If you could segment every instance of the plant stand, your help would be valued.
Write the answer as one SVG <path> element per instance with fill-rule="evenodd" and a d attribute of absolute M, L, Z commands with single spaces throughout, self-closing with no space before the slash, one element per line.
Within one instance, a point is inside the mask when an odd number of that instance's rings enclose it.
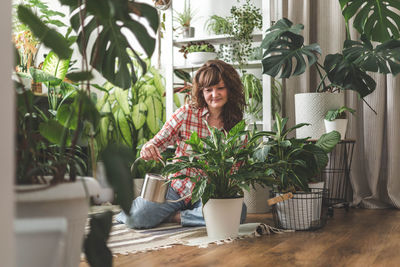
<path fill-rule="evenodd" d="M 339 204 L 343 204 L 347 212 L 349 209 L 349 201 L 351 198 L 352 193 L 352 189 L 350 183 L 350 173 L 355 140 L 347 139 L 345 140 L 341 140 L 336 146 L 328 155 L 329 159 L 327 167 L 321 172 L 320 180 L 325 182 L 325 188 L 329 190 L 327 197 L 328 210 L 328 214 L 331 218 L 333 215 L 333 207 Z"/>

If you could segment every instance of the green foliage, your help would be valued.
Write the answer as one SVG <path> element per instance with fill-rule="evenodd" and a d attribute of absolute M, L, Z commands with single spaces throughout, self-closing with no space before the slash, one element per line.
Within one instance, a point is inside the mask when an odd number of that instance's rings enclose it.
<path fill-rule="evenodd" d="M 354 17 L 353 27 L 361 34 L 365 34 L 369 40 L 380 42 L 385 42 L 391 39 L 400 39 L 400 14 L 395 10 L 400 10 L 400 2 L 396 0 L 378 0 L 380 1 L 372 0 L 339 0 L 342 9 L 342 13 L 347 23 Z"/>
<path fill-rule="evenodd" d="M 230 16 L 223 18 L 215 15 L 210 18 L 206 25 L 207 29 L 217 34 L 227 34 L 231 36 L 230 45 L 232 48 L 232 55 L 225 55 L 222 51 L 219 53 L 222 57 L 221 59 L 228 62 L 237 62 L 240 69 L 243 69 L 252 53 L 253 53 L 252 44 L 252 34 L 255 29 L 262 29 L 262 16 L 259 8 L 257 8 L 248 0 L 246 0 L 244 4 L 237 6 L 233 6 L 230 11 Z M 222 45 L 222 49 L 226 48 Z"/>
<path fill-rule="evenodd" d="M 123 90 L 108 83 L 102 86 L 95 86 L 104 92 L 103 97 L 96 103 L 97 109 L 102 115 L 99 128 L 95 135 L 95 153 L 96 157 L 106 147 L 110 144 L 118 144 L 128 146 L 132 151 L 134 156 L 130 159 L 132 163 L 139 154 L 141 146 L 154 136 L 161 128 L 164 121 L 165 107 L 165 100 L 164 96 L 165 90 L 163 78 L 155 68 L 149 65 L 147 74 L 136 69 L 138 79 L 137 83 L 127 90 Z M 145 175 L 141 172 L 140 176 Z"/>
<path fill-rule="evenodd" d="M 325 120 L 332 121 L 337 120 L 335 119 L 345 118 L 345 112 L 347 111 L 354 115 L 355 111 L 356 110 L 346 107 L 347 106 L 343 106 L 338 109 L 330 110 L 328 111 L 325 117 Z"/>
<path fill-rule="evenodd" d="M 229 21 L 225 18 L 221 17 L 217 15 L 212 15 L 207 21 L 205 25 L 206 30 L 210 33 L 212 34 L 213 33 L 218 35 L 221 34 L 229 34 L 232 30 L 232 26 Z"/>
<path fill-rule="evenodd" d="M 287 19 L 282 19 L 268 29 L 261 46 L 262 48 L 266 49 L 264 53 L 264 57 L 262 61 L 263 67 L 263 73 L 275 77 L 281 72 L 280 78 L 288 78 L 293 75 L 294 76 L 302 74 L 306 71 L 307 64 L 304 57 L 306 57 L 310 66 L 317 62 L 317 54 L 322 54 L 318 44 L 304 45 L 304 38 L 299 34 L 301 30 L 303 30 L 304 26 L 300 24 L 295 25 Z M 294 66 L 293 61 L 297 64 Z"/>
<path fill-rule="evenodd" d="M 182 27 L 190 27 L 191 23 L 196 12 L 191 9 L 190 4 L 190 0 L 188 3 L 188 0 L 185 0 L 184 4 L 184 8 L 183 12 L 179 12 L 175 11 L 175 13 L 174 20 Z"/>
<path fill-rule="evenodd" d="M 137 80 L 135 72 L 136 67 L 132 61 L 134 57 L 145 73 L 146 71 L 146 64 L 128 41 L 126 35 L 133 34 L 149 58 L 153 54 L 155 45 L 155 40 L 147 30 L 144 25 L 131 15 L 139 16 L 139 18 L 147 20 L 153 32 L 157 31 L 159 23 L 157 11 L 152 7 L 147 4 L 124 0 L 115 1 L 110 0 L 103 1 L 91 0 L 86 1 L 86 7 L 82 2 L 79 6 L 77 1 L 59 0 L 64 4 L 70 6 L 71 10 L 77 11 L 71 18 L 71 25 L 78 34 L 77 43 L 82 54 L 90 55 L 89 61 L 91 65 L 103 75 L 108 81 L 121 88 L 126 89 L 131 87 Z M 96 33 L 94 42 L 89 47 L 88 40 L 92 33 Z M 86 19 L 84 28 L 80 28 L 80 16 L 84 16 Z M 123 34 L 122 29 L 126 30 L 129 33 Z M 78 11 L 85 8 L 86 13 Z"/>
<path fill-rule="evenodd" d="M 320 139 L 314 144 L 306 139 L 287 138 L 287 135 L 296 129 L 308 125 L 307 123 L 298 124 L 288 129 L 284 129 L 288 118 L 281 118 L 277 112 L 275 115 L 275 122 L 273 128 L 273 132 L 262 132 L 258 135 L 267 137 L 268 139 L 260 144 L 254 151 L 253 156 L 258 167 L 265 172 L 266 176 L 270 177 L 272 184 L 276 186 L 278 190 L 286 192 L 290 191 L 294 192 L 298 190 L 308 191 L 307 183 L 311 181 L 325 167 L 328 162 L 328 158 L 327 153 L 331 151 L 340 140 L 340 134 L 335 131 L 322 135 Z"/>
<path fill-rule="evenodd" d="M 190 155 L 179 157 L 173 164 L 167 164 L 163 171 L 166 174 L 174 173 L 189 168 L 195 172 L 197 176 L 190 178 L 196 183 L 192 193 L 192 201 L 193 203 L 200 199 L 204 205 L 211 198 L 232 198 L 242 194 L 243 189 L 248 189 L 250 184 L 258 183 L 267 185 L 268 181 L 263 178 L 262 171 L 254 168 L 252 159 L 250 156 L 252 150 L 255 146 L 254 132 L 251 133 L 245 129 L 245 122 L 241 121 L 227 133 L 212 127 L 208 127 L 210 134 L 207 138 L 199 138 L 197 133 L 193 132 L 190 139 L 185 142 L 190 145 L 192 150 Z M 187 178 L 185 177 L 176 177 L 175 179 Z M 245 141 L 247 136 L 247 142 Z"/>
<path fill-rule="evenodd" d="M 249 114 L 254 115 L 258 120 L 260 113 L 262 109 L 262 95 L 263 93 L 261 81 L 257 77 L 252 74 L 244 74 L 241 78 L 242 83 L 244 88 L 245 101 L 247 104 L 246 109 L 245 111 Z"/>
<path fill-rule="evenodd" d="M 337 89 L 342 90 L 352 90 L 358 93 L 361 99 L 370 94 L 376 89 L 376 83 L 368 72 L 391 73 L 395 75 L 400 71 L 400 41 L 396 40 L 390 40 L 382 44 L 378 44 L 375 48 L 365 34 L 361 36 L 361 41 L 345 40 L 344 47 L 342 53 L 330 54 L 325 57 L 323 66 L 317 62 L 317 55 L 321 53 L 318 44 L 304 45 L 304 39 L 300 33 L 304 27 L 300 24 L 295 25 L 287 19 L 281 19 L 274 25 L 268 29 L 261 46 L 265 49 L 263 62 L 263 73 L 275 77 L 280 73 L 280 78 L 287 78 L 302 74 L 306 71 L 307 64 L 304 57 L 307 57 L 309 66 L 315 66 L 321 80 L 319 85 L 315 91 L 320 92 L 333 91 Z M 293 62 L 296 62 L 295 67 Z"/>
<path fill-rule="evenodd" d="M 184 53 L 184 57 L 186 58 L 188 53 L 197 52 L 215 52 L 215 47 L 211 44 L 208 42 L 202 41 L 198 41 L 200 42 L 190 42 L 186 45 L 183 45 L 179 51 L 180 52 Z"/>

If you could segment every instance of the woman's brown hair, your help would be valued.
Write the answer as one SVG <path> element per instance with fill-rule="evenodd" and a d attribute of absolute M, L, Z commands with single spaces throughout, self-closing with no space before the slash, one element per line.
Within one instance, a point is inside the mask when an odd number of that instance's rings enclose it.
<path fill-rule="evenodd" d="M 195 107 L 200 108 L 207 107 L 207 105 L 203 95 L 203 89 L 218 84 L 222 79 L 228 91 L 228 102 L 224 105 L 222 113 L 222 118 L 225 130 L 228 131 L 236 124 L 243 119 L 243 113 L 245 105 L 245 101 L 242 84 L 238 73 L 232 66 L 220 60 L 209 60 L 198 70 L 193 80 L 192 103 Z"/>

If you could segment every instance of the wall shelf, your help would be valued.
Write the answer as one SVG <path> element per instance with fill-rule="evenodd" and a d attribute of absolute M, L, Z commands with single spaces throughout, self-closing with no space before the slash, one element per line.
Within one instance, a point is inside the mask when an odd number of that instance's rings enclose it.
<path fill-rule="evenodd" d="M 173 41 L 173 45 L 176 47 L 181 47 L 181 46 L 186 44 L 189 42 L 193 42 L 204 41 L 209 42 L 213 44 L 221 44 L 229 42 L 229 41 L 233 38 L 228 35 L 225 34 L 221 35 L 212 35 L 200 37 L 187 38 L 183 38 L 177 39 Z M 253 42 L 261 42 L 262 40 L 262 32 L 257 32 L 253 34 Z"/>
<path fill-rule="evenodd" d="M 196 64 L 194 65 L 184 65 L 174 66 L 174 70 L 183 70 L 188 71 L 195 70 L 202 66 L 204 64 Z M 246 63 L 246 69 L 259 68 L 261 68 L 262 67 L 261 60 L 256 60 L 258 61 L 249 61 L 247 65 Z M 236 67 L 239 65 L 235 64 L 231 64 Z"/>

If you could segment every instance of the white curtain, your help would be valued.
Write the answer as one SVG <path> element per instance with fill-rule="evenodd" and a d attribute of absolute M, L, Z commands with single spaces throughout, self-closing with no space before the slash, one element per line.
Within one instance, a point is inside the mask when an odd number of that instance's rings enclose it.
<path fill-rule="evenodd" d="M 346 92 L 346 105 L 357 110 L 355 116 L 350 116 L 348 133 L 348 137 L 356 140 L 352 163 L 351 180 L 353 191 L 353 204 L 368 208 L 380 208 L 395 207 L 400 208 L 400 75 L 394 77 L 390 75 L 374 75 L 377 85 L 376 91 L 364 99 L 376 110 L 377 115 L 353 92 Z M 338 0 L 283 0 L 283 16 L 289 19 L 294 23 L 304 23 L 304 35 L 306 44 L 319 43 L 323 52 L 318 62 L 322 63 L 326 54 L 335 53 L 341 51 L 345 37 L 345 25 Z M 283 100 L 283 115 L 289 118 L 289 125 L 294 125 L 295 121 L 294 102 L 294 95 L 297 93 L 314 91 L 319 81 L 316 71 L 312 68 L 300 76 L 291 78 L 284 81 Z M 354 29 L 351 36 L 356 36 Z"/>

